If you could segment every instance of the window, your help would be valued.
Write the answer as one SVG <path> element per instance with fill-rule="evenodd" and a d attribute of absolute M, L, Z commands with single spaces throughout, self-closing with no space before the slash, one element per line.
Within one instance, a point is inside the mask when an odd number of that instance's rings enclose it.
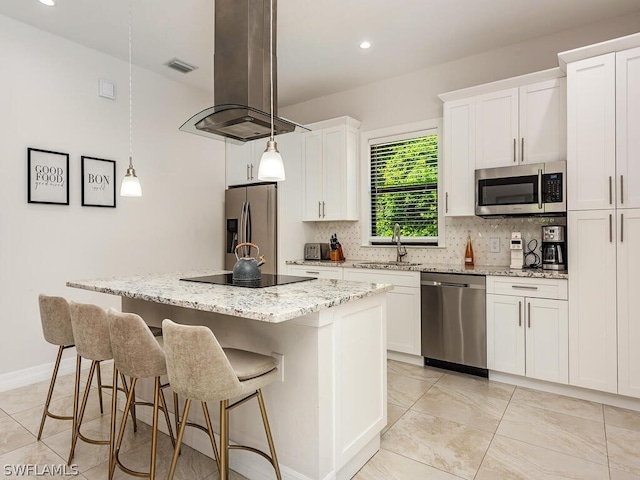
<path fill-rule="evenodd" d="M 403 243 L 426 245 L 437 245 L 440 232 L 440 215 L 438 205 L 439 164 L 438 143 L 438 127 L 423 130 L 383 137 L 369 138 L 370 203 L 370 231 L 369 244 L 374 245 L 390 244 L 395 223 L 400 224 Z"/>

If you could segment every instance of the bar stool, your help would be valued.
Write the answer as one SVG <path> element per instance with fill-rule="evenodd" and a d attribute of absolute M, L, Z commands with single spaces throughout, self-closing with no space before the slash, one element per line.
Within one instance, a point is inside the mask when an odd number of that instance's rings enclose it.
<path fill-rule="evenodd" d="M 154 480 L 155 476 L 158 423 L 158 410 L 162 410 L 164 415 L 172 443 L 175 449 L 175 441 L 169 417 L 163 390 L 168 384 L 161 385 L 160 376 L 168 374 L 162 344 L 162 337 L 155 337 L 141 317 L 131 313 L 122 313 L 110 308 L 107 317 L 115 368 L 120 373 L 130 377 L 131 383 L 117 439 L 115 441 L 117 401 L 113 396 L 111 419 L 111 438 L 115 440 L 111 446 L 109 479 L 112 479 L 116 465 L 125 472 L 131 475 L 148 478 Z M 153 406 L 152 435 L 149 472 L 138 472 L 130 469 L 123 465 L 119 458 L 119 452 L 125 429 L 127 415 L 134 401 L 134 390 L 138 379 L 154 378 L 154 403 L 142 402 L 135 402 L 139 405 Z M 117 375 L 114 378 L 117 383 Z"/>
<path fill-rule="evenodd" d="M 281 480 L 281 475 L 262 395 L 261 388 L 273 382 L 278 377 L 276 360 L 271 357 L 242 350 L 221 347 L 211 330 L 203 326 L 183 326 L 166 319 L 162 323 L 167 369 L 170 383 L 174 391 L 186 399 L 170 469 L 168 479 L 173 479 L 181 444 L 187 421 L 191 400 L 201 401 L 217 462 L 221 480 L 228 479 L 228 449 L 243 449 L 259 454 L 268 460 L 274 468 L 277 479 Z M 257 449 L 242 445 L 229 445 L 229 411 L 253 398 L 257 398 L 260 409 L 271 456 Z M 221 450 L 218 458 L 206 401 L 220 401 L 220 434 Z M 229 398 L 245 397 L 230 405 Z"/>
<path fill-rule="evenodd" d="M 69 305 L 71 324 L 77 352 L 73 418 L 72 440 L 68 463 L 71 464 L 74 454 L 78 438 L 90 444 L 103 445 L 112 445 L 111 438 L 104 440 L 91 439 L 82 434 L 80 430 L 92 381 L 96 368 L 99 368 L 100 362 L 113 359 L 107 316 L 107 312 L 97 305 L 78 303 L 72 301 Z M 82 358 L 88 359 L 92 361 L 81 405 L 79 410 L 80 375 Z M 119 389 L 115 380 L 118 374 L 117 369 L 113 368 L 114 383 L 107 388 L 112 388 L 114 399 L 120 389 L 128 395 L 130 391 L 122 374 L 123 388 Z M 136 432 L 137 426 L 134 412 L 130 412 Z"/>
<path fill-rule="evenodd" d="M 49 409 L 50 404 L 56 382 L 61 359 L 64 350 L 74 347 L 74 340 L 70 316 L 69 305 L 66 298 L 41 294 L 39 296 L 39 305 L 40 315 L 43 333 L 45 340 L 49 343 L 59 347 L 41 420 L 39 431 L 36 440 L 40 440 L 44 429 L 46 418 L 49 417 L 59 420 L 72 420 L 73 416 L 63 416 L 51 413 Z M 98 394 L 101 414 L 103 413 L 102 390 L 103 386 L 101 380 L 100 372 L 98 369 Z"/>

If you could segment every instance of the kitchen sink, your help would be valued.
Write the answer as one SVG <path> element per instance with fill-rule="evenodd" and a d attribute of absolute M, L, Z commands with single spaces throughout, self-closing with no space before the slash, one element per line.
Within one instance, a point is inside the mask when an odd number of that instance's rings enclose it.
<path fill-rule="evenodd" d="M 369 265 L 373 266 L 377 265 L 384 266 L 416 266 L 421 264 L 419 263 L 414 263 L 402 261 L 401 262 L 395 261 L 372 261 L 368 262 L 360 262 L 359 265 Z"/>

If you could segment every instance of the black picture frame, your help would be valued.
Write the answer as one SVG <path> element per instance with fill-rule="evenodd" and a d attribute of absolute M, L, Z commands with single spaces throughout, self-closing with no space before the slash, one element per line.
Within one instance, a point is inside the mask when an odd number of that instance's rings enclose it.
<path fill-rule="evenodd" d="M 81 202 L 82 206 L 116 208 L 116 161 L 87 156 L 81 156 Z"/>
<path fill-rule="evenodd" d="M 67 153 L 32 148 L 28 148 L 27 163 L 27 197 L 28 203 L 50 204 L 61 205 L 69 205 L 69 154 Z"/>

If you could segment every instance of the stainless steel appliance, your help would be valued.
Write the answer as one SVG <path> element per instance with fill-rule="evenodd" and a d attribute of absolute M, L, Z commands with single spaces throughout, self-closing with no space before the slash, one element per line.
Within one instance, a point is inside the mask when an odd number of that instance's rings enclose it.
<path fill-rule="evenodd" d="M 535 215 L 562 216 L 566 215 L 566 161 L 483 169 L 475 170 L 475 212 L 477 216 L 487 217 Z"/>
<path fill-rule="evenodd" d="M 304 260 L 330 260 L 330 250 L 329 243 L 306 243 L 304 247 Z"/>
<path fill-rule="evenodd" d="M 456 370 L 487 377 L 486 343 L 485 276 L 478 275 L 432 273 L 421 273 L 421 353 L 425 360 L 425 364 Z"/>
<path fill-rule="evenodd" d="M 303 277 L 282 275 L 262 274 L 261 278 L 253 282 L 237 282 L 233 280 L 233 274 L 217 274 L 215 275 L 185 278 L 179 280 L 193 282 L 242 287 L 249 288 L 263 288 L 307 281 L 311 280 L 315 280 L 315 277 Z"/>
<path fill-rule="evenodd" d="M 556 225 L 542 227 L 542 268 L 545 270 L 567 270 L 567 265 L 565 226 Z"/>
<path fill-rule="evenodd" d="M 232 270 L 237 260 L 235 254 L 235 248 L 239 243 L 252 242 L 259 246 L 261 255 L 265 256 L 265 263 L 261 268 L 263 274 L 277 274 L 277 183 L 272 183 L 245 186 L 231 187 L 225 192 L 226 233 L 225 248 L 225 269 Z M 249 255 L 248 247 L 239 247 L 238 256 L 244 256 Z"/>

